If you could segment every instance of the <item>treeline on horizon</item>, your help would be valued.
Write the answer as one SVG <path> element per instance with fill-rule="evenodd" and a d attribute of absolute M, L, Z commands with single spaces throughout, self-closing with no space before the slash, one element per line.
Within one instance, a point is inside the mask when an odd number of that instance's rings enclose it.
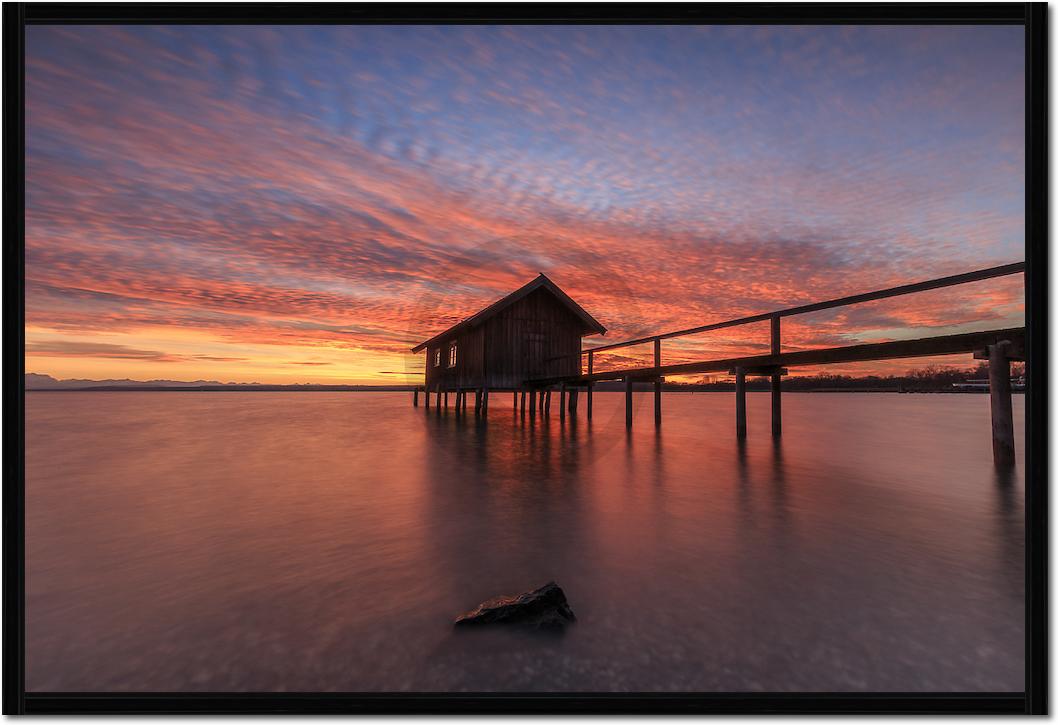
<path fill-rule="evenodd" d="M 858 390 L 874 390 L 920 392 L 951 392 L 954 384 L 972 381 L 988 381 L 988 362 L 982 362 L 973 367 L 960 369 L 931 365 L 899 375 L 880 376 L 876 375 L 856 376 L 824 373 L 802 376 L 787 375 L 783 377 L 782 386 L 783 391 Z M 665 381 L 663 389 L 668 391 L 693 390 L 734 390 L 734 380 L 722 381 L 687 383 Z M 747 377 L 747 390 L 764 390 L 770 387 L 769 379 L 762 377 Z M 1011 367 L 1011 377 L 1018 378 L 1025 374 L 1024 362 L 1012 362 Z"/>

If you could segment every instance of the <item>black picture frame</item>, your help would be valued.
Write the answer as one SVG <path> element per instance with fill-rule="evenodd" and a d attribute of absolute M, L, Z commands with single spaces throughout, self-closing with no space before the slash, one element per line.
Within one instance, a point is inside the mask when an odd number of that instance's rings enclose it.
<path fill-rule="evenodd" d="M 1048 174 L 1047 3 L 766 4 L 730 3 L 533 4 L 413 3 L 283 4 L 187 3 L 143 4 L 6 3 L 3 9 L 4 67 L 3 83 L 4 201 L 4 395 L 3 580 L 3 710 L 4 714 L 140 713 L 854 713 L 1043 714 L 1048 711 L 1047 428 Z M 35 24 L 242 23 L 296 24 L 485 23 L 550 23 L 955 24 L 1011 24 L 1025 27 L 1026 99 L 1026 332 L 1029 381 L 1026 405 L 1026 680 L 1024 693 L 830 693 L 764 694 L 753 693 L 521 694 L 317 694 L 154 693 L 150 694 L 26 693 L 24 677 L 24 316 L 24 27 Z"/>

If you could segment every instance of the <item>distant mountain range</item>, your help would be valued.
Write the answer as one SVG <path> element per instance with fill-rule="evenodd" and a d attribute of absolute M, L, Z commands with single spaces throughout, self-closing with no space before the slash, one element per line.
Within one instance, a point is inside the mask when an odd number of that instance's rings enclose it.
<path fill-rule="evenodd" d="M 24 386 L 26 391 L 95 390 L 144 390 L 255 391 L 297 390 L 306 391 L 396 391 L 411 390 L 413 386 L 389 385 L 295 384 L 229 383 L 202 380 L 190 381 L 159 380 L 139 381 L 127 379 L 92 380 L 86 379 L 68 379 L 60 380 L 48 375 L 27 372 L 24 376 Z"/>

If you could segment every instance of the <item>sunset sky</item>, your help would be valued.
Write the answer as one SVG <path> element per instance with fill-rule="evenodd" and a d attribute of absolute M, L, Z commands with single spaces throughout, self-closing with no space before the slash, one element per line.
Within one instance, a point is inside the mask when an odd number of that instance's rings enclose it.
<path fill-rule="evenodd" d="M 26 370 L 60 377 L 286 382 L 401 383 L 421 380 L 422 360 L 408 348 L 545 272 L 609 330 L 598 344 L 1024 259 L 1024 62 L 1023 27 L 614 27 L 30 27 L 26 28 Z M 1024 287 L 1018 276 L 786 320 L 786 350 L 1021 325 Z M 665 363 L 765 351 L 765 324 L 666 343 Z M 829 370 L 899 372 L 929 361 L 899 361 Z M 970 366 L 965 355 L 946 362 Z"/>

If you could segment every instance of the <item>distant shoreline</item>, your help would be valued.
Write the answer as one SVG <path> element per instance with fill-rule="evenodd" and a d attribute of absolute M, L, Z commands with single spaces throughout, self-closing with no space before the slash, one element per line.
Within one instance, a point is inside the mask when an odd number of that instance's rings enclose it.
<path fill-rule="evenodd" d="M 25 392 L 412 392 L 416 386 L 363 386 L 317 385 L 286 386 L 280 385 L 248 385 L 174 386 L 96 386 L 40 388 L 25 388 Z"/>
<path fill-rule="evenodd" d="M 198 386 L 194 387 L 140 386 L 96 386 L 76 388 L 26 388 L 25 392 L 48 393 L 91 392 L 221 392 L 225 393 L 258 392 L 298 392 L 303 393 L 328 392 L 413 392 L 416 387 L 324 386 L 247 386 Z M 817 393 L 825 394 L 848 393 L 896 394 L 954 394 L 987 395 L 989 390 L 941 389 L 910 390 L 866 388 L 831 388 L 819 389 L 783 390 L 784 394 Z M 717 393 L 731 393 L 733 390 L 713 389 L 689 389 L 685 390 L 665 390 L 666 393 L 702 394 Z M 596 390 L 596 393 L 621 392 L 616 390 Z M 746 392 L 767 392 L 767 389 L 750 389 Z M 1023 394 L 1025 390 L 1013 390 L 1013 394 Z M 635 392 L 646 392 L 644 389 Z"/>

